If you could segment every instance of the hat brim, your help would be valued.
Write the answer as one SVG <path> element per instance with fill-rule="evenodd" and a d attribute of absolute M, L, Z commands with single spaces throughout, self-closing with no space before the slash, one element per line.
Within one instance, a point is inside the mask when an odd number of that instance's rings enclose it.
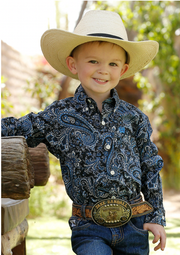
<path fill-rule="evenodd" d="M 121 79 L 123 79 L 132 76 L 137 72 L 141 70 L 150 63 L 150 62 L 156 55 L 158 51 L 159 45 L 156 41 L 142 41 L 138 42 L 121 40 L 112 38 L 104 37 L 88 36 L 84 36 L 76 34 L 66 31 L 58 29 L 50 29 L 43 34 L 41 38 L 41 48 L 44 55 L 49 64 L 54 68 L 61 73 L 65 75 L 73 78 L 78 80 L 78 76 L 71 73 L 68 68 L 66 64 L 66 59 L 71 53 L 73 49 L 79 45 L 92 41 L 104 41 L 116 44 L 124 49 L 128 54 L 130 58 L 129 67 L 128 71 L 123 75 L 122 74 Z"/>

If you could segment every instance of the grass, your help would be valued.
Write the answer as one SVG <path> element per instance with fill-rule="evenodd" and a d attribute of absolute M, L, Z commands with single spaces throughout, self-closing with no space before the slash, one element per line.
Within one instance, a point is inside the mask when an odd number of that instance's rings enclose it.
<path fill-rule="evenodd" d="M 34 219 L 28 219 L 29 228 L 26 245 L 27 249 L 27 255 L 37 255 L 41 254 L 46 255 L 61 255 L 59 254 L 68 255 L 72 255 L 74 254 L 71 248 L 71 240 L 70 242 L 71 231 L 68 225 L 68 218 L 58 219 L 54 217 L 50 217 L 46 216 L 47 217 L 42 217 Z M 174 219 L 167 219 L 167 225 L 166 229 L 167 237 L 167 245 L 165 251 L 153 251 L 154 246 L 152 243 L 153 238 L 150 234 L 150 250 L 151 250 L 150 254 L 153 255 L 163 254 L 164 255 L 179 255 L 180 247 L 180 223 L 179 219 L 172 218 Z"/>
<path fill-rule="evenodd" d="M 28 218 L 29 228 L 26 244 L 27 255 L 37 255 L 41 254 L 46 255 L 53 255 L 57 254 L 70 255 L 74 254 L 71 250 L 71 244 L 70 239 L 71 233 L 70 229 L 68 225 L 68 219 L 61 220 L 56 218 L 52 218 L 42 217 L 43 218 L 29 219 Z"/>

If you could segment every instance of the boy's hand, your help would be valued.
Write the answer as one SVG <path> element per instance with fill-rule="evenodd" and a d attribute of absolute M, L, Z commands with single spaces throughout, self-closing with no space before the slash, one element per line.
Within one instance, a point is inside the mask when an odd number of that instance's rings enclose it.
<path fill-rule="evenodd" d="M 153 244 L 154 243 L 156 243 L 160 238 L 160 240 L 159 244 L 153 249 L 156 251 L 161 248 L 162 252 L 165 248 L 166 244 L 166 234 L 163 226 L 159 225 L 160 224 L 149 223 L 145 223 L 143 226 L 144 230 L 146 230 L 151 231 L 154 236 Z"/>

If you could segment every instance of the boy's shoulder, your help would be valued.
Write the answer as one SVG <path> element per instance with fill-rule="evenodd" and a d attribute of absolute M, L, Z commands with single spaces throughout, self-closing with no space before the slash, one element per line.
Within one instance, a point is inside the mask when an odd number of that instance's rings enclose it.
<path fill-rule="evenodd" d="M 59 99 L 61 100 L 56 100 L 50 104 L 50 105 L 46 107 L 46 111 L 47 110 L 54 108 L 60 107 L 61 108 L 69 106 L 67 105 L 72 105 L 74 100 L 74 98 L 72 97 L 67 97 L 69 98 Z"/>
<path fill-rule="evenodd" d="M 145 113 L 142 112 L 139 108 L 132 104 L 121 99 L 120 98 L 120 103 L 118 108 L 122 111 L 122 110 L 127 113 L 129 112 L 133 112 L 132 113 L 140 115 L 145 116 L 147 117 Z"/>

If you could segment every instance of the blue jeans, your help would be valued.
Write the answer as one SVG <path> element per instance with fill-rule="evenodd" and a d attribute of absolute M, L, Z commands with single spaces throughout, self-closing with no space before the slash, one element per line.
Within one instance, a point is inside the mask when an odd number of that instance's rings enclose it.
<path fill-rule="evenodd" d="M 149 255 L 149 248 L 148 231 L 144 230 L 143 229 L 144 220 L 145 216 L 137 217 L 138 218 L 133 218 L 126 224 L 120 227 L 114 228 L 107 228 L 96 224 L 92 221 L 88 221 L 77 217 L 72 216 L 69 221 L 72 231 L 72 235 L 71 239 L 73 251 L 78 255 L 140 255 Z"/>

